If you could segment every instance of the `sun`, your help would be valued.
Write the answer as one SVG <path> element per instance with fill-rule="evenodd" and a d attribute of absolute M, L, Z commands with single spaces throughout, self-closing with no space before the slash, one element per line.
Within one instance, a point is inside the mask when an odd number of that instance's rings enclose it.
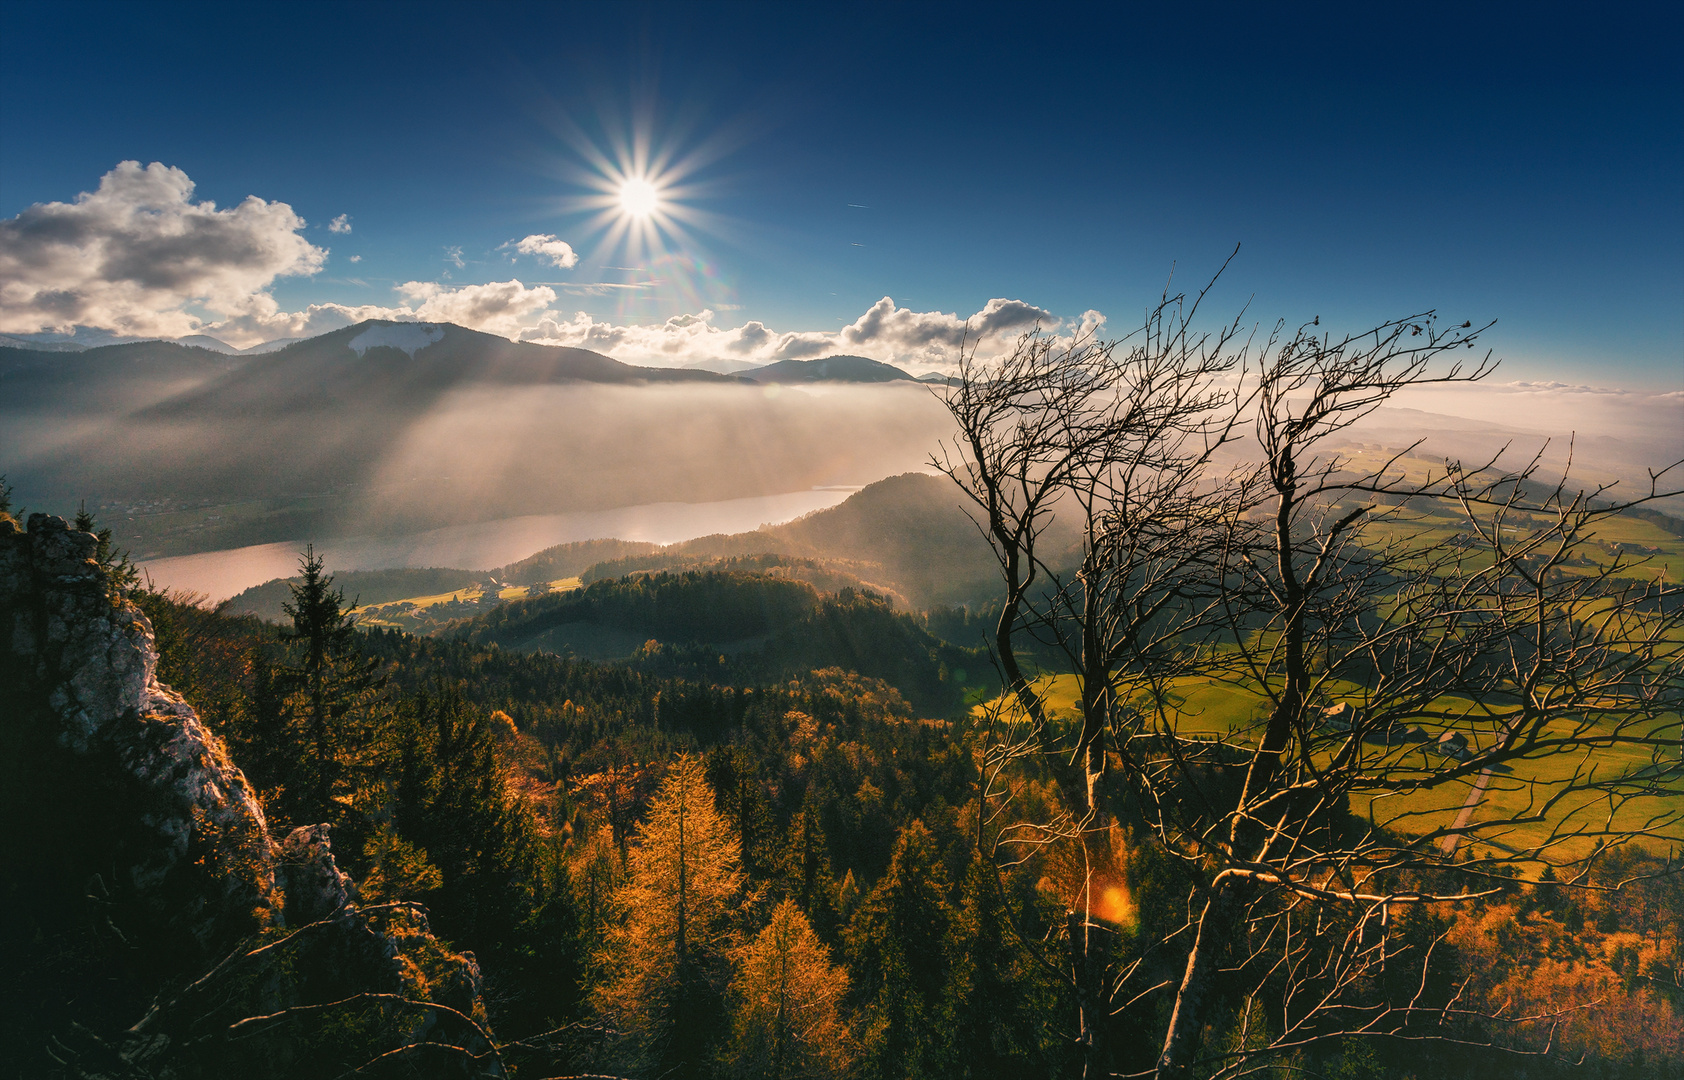
<path fill-rule="evenodd" d="M 633 177 L 623 180 L 619 187 L 618 195 L 620 210 L 626 217 L 644 219 L 654 214 L 660 204 L 660 194 L 656 187 L 646 179 Z"/>

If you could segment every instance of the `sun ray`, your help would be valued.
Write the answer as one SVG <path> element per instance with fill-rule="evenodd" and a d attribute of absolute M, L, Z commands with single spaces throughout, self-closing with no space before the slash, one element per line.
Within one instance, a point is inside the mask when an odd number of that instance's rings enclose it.
<path fill-rule="evenodd" d="M 721 307 L 735 302 L 734 282 L 705 248 L 708 236 L 731 243 L 741 224 L 697 204 L 728 193 L 721 179 L 707 174 L 743 140 L 743 132 L 729 129 L 701 139 L 690 124 L 658 130 L 654 118 L 636 109 L 632 118 L 603 115 L 591 134 L 570 116 L 551 114 L 551 129 L 573 152 L 557 164 L 556 177 L 573 188 L 574 193 L 557 195 L 554 212 L 575 217 L 582 262 L 625 280 L 608 282 L 595 292 L 582 280 L 579 294 L 609 298 L 618 315 L 641 319 Z"/>

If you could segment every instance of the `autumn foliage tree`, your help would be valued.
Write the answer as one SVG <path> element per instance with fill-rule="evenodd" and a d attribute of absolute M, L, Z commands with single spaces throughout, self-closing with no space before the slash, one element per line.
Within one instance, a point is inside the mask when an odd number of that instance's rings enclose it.
<path fill-rule="evenodd" d="M 723 1025 L 723 995 L 729 979 L 733 940 L 732 913 L 743 883 L 738 846 L 727 823 L 716 810 L 701 761 L 684 754 L 675 760 L 634 834 L 626 880 L 614 897 L 620 922 L 609 931 L 603 963 L 609 974 L 597 996 L 598 1011 L 616 1031 L 614 1053 L 624 1065 L 674 1077 L 700 1076 Z"/>
<path fill-rule="evenodd" d="M 846 971 L 830 963 L 829 954 L 794 901 L 785 899 L 773 910 L 769 924 L 738 954 L 738 972 L 730 987 L 731 1039 L 723 1059 L 732 1075 L 768 1080 L 813 1080 L 846 1075 L 852 1061 L 853 1039 L 842 1008 L 849 984 Z"/>

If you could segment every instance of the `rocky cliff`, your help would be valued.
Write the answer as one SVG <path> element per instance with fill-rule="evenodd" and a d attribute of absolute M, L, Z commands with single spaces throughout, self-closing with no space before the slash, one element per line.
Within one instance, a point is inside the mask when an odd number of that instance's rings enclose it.
<path fill-rule="evenodd" d="M 355 885 L 336 867 L 327 826 L 300 827 L 284 837 L 272 837 L 254 790 L 191 706 L 156 678 L 157 653 L 148 619 L 112 589 L 93 536 L 46 515 L 31 515 L 27 530 L 0 512 L 0 871 L 0 945 L 13 972 L 0 989 L 0 1074 L 147 1077 L 331 1075 L 369 1065 L 367 1075 L 418 1067 L 427 1075 L 496 1075 L 501 1073 L 485 1027 L 478 969 L 471 954 L 456 954 L 430 934 L 425 912 L 412 905 L 359 906 Z"/>

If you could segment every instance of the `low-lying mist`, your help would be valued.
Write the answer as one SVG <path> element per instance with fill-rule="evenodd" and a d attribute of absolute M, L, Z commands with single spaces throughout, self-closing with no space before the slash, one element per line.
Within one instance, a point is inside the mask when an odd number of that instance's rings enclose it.
<path fill-rule="evenodd" d="M 0 373 L 0 465 L 24 506 L 69 515 L 84 499 L 138 556 L 164 556 L 307 538 L 408 534 L 450 525 L 667 502 L 701 503 L 865 483 L 921 467 L 954 426 L 935 390 L 909 383 L 787 385 L 493 381 L 446 358 L 408 369 L 401 353 L 378 365 L 348 352 L 290 362 L 206 360 L 180 351 L 89 367 L 88 377 L 46 367 Z M 1578 484 L 1621 483 L 1615 494 L 1628 498 L 1647 488 L 1646 471 L 1684 457 L 1684 406 L 1675 395 L 1606 393 L 1519 384 L 1411 388 L 1325 448 L 1360 451 L 1366 460 L 1423 439 L 1415 458 L 1480 462 L 1508 446 L 1505 464 L 1516 469 L 1549 439 L 1545 469 L 1564 469 L 1570 449 Z M 1227 465 L 1256 452 L 1247 439 L 1222 455 Z M 1684 499 L 1673 498 L 1659 508 L 1684 514 Z"/>
<path fill-rule="evenodd" d="M 952 423 L 932 391 L 912 384 L 799 388 L 741 385 L 606 385 L 571 383 L 541 386 L 475 385 L 445 393 L 418 410 L 399 400 L 325 401 L 315 409 L 250 410 L 234 417 L 165 402 L 123 412 L 0 411 L 7 446 L 0 470 L 9 474 L 19 501 L 50 512 L 72 513 L 80 499 L 123 522 L 134 512 L 136 540 L 147 540 L 145 519 L 171 509 L 192 518 L 193 538 L 152 546 L 173 553 L 315 535 L 388 534 L 528 514 L 589 510 L 665 501 L 704 502 L 872 481 L 922 466 Z M 252 503 L 221 514 L 212 507 Z"/>

